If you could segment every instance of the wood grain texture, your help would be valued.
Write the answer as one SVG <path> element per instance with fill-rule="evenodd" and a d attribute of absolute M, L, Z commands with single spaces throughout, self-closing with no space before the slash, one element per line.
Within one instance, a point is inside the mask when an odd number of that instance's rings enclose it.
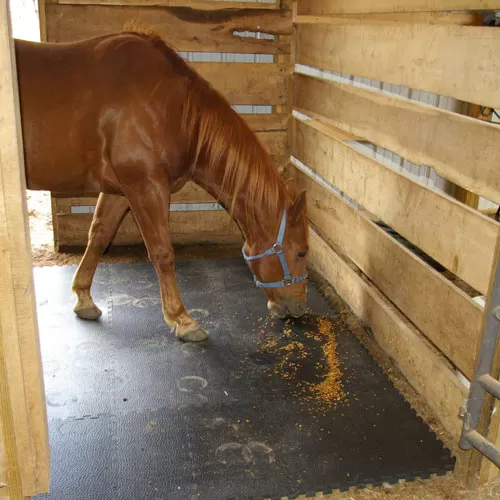
<path fill-rule="evenodd" d="M 0 117 L 0 351 L 0 424 L 5 454 L 3 461 L 8 467 L 7 471 L 2 471 L 3 478 L 6 472 L 9 494 L 13 499 L 49 491 L 49 452 L 44 390 L 32 272 L 31 249 L 25 193 L 26 188 L 16 69 L 6 2 L 0 2 L 0 100 L 2 107 Z"/>
<path fill-rule="evenodd" d="M 170 230 L 174 244 L 213 243 L 234 243 L 242 241 L 241 233 L 226 211 L 205 211 L 203 212 L 170 212 Z M 57 215 L 59 228 L 59 244 L 60 248 L 71 247 L 82 247 L 87 245 L 88 239 L 88 232 L 92 219 L 92 214 L 76 214 L 72 215 Z M 139 244 L 143 242 L 141 234 L 130 211 L 125 217 L 112 243 L 117 246 Z"/>
<path fill-rule="evenodd" d="M 60 5 L 48 4 L 45 11 L 47 39 L 52 42 L 69 42 L 110 33 L 123 31 L 130 22 L 139 28 L 150 28 L 163 37 L 166 42 L 178 51 L 251 53 L 280 54 L 289 53 L 290 45 L 284 41 L 240 37 L 233 32 L 258 31 L 275 35 L 286 35 L 291 33 L 291 11 L 262 9 L 223 10 L 217 11 L 196 10 L 185 7 L 121 7 L 102 5 Z"/>
<path fill-rule="evenodd" d="M 298 63 L 374 79 L 449 96 L 468 102 L 485 105 L 496 108 L 500 107 L 500 94 L 498 90 L 500 79 L 500 30 L 495 28 L 420 24 L 401 24 L 385 25 L 367 23 L 331 26 L 327 24 L 297 25 L 296 56 Z"/>
<path fill-rule="evenodd" d="M 376 341 L 395 363 L 413 387 L 417 390 L 437 416 L 444 428 L 457 440 L 460 435 L 462 422 L 458 416 L 459 410 L 467 391 L 459 382 L 452 369 L 446 361 L 405 317 L 387 300 L 383 294 L 360 273 L 353 264 L 335 250 L 318 233 L 311 229 L 309 242 L 310 250 L 309 260 L 312 266 L 328 281 L 332 284 L 336 291 L 348 304 L 356 315 L 371 328 Z"/>
<path fill-rule="evenodd" d="M 335 186 L 392 227 L 402 235 L 481 293 L 485 293 L 487 289 L 498 227 L 498 223 L 446 196 L 414 182 L 409 178 L 369 157 L 322 131 L 316 130 L 311 122 L 300 122 L 294 119 L 294 141 L 291 154 L 307 165 L 328 182 Z"/>
<path fill-rule="evenodd" d="M 278 105 L 287 103 L 287 89 L 286 82 L 288 71 L 288 66 L 279 64 L 237 63 L 199 62 L 191 64 L 198 73 L 206 79 L 233 105 L 243 104 L 252 105 Z"/>
<path fill-rule="evenodd" d="M 333 125 L 348 133 L 357 135 L 370 142 L 394 152 L 415 163 L 429 165 L 441 176 L 490 200 L 500 203 L 500 127 L 486 122 L 379 92 L 344 84 L 322 80 L 304 75 L 295 75 L 294 105 L 305 112 L 318 113 L 329 119 Z"/>
<path fill-rule="evenodd" d="M 308 216 L 316 228 L 332 242 L 360 268 L 363 272 L 442 353 L 470 379 L 473 373 L 476 352 L 479 341 L 482 316 L 482 309 L 468 296 L 375 224 L 362 212 L 350 206 L 339 197 L 296 168 L 295 176 L 299 190 L 307 189 Z"/>
<path fill-rule="evenodd" d="M 70 5 L 102 5 L 125 6 L 154 7 L 173 7 L 177 6 L 184 7 L 188 7 L 199 10 L 241 9 L 277 9 L 278 5 L 274 3 L 250 2 L 199 0 L 50 0 L 46 3 Z"/>
<path fill-rule="evenodd" d="M 329 16 L 321 15 L 298 15 L 293 18 L 293 22 L 299 24 L 363 24 L 368 22 L 377 24 L 400 23 L 445 24 L 472 26 L 477 26 L 482 24 L 482 15 L 471 12 L 420 12 L 416 13 L 383 13 L 361 14 L 337 14 Z"/>
<path fill-rule="evenodd" d="M 338 0 L 334 1 L 330 0 L 302 0 L 298 2 L 298 10 L 299 14 L 313 14 L 317 15 L 334 14 L 382 13 L 435 11 L 500 10 L 500 0 L 376 0 Z"/>

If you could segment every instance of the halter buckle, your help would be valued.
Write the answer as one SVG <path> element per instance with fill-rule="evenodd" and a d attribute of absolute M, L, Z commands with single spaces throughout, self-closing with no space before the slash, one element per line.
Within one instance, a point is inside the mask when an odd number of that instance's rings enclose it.
<path fill-rule="evenodd" d="M 283 281 L 284 286 L 288 286 L 292 285 L 293 280 L 290 276 L 289 278 L 284 278 Z"/>

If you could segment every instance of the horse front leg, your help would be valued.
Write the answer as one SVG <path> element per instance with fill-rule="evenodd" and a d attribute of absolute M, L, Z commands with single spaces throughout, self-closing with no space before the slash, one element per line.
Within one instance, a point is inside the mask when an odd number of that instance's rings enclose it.
<path fill-rule="evenodd" d="M 191 342 L 196 342 L 206 340 L 208 335 L 200 326 L 187 312 L 181 298 L 174 272 L 174 253 L 169 228 L 170 188 L 166 175 L 159 174 L 154 180 L 148 179 L 134 183 L 132 190 L 124 187 L 129 203 L 146 245 L 150 259 L 154 266 L 159 279 L 164 319 L 180 340 Z"/>
<path fill-rule="evenodd" d="M 100 193 L 89 233 L 89 239 L 86 250 L 73 278 L 72 289 L 77 296 L 77 302 L 73 309 L 77 316 L 83 319 L 92 320 L 98 319 L 103 314 L 93 301 L 90 291 L 94 275 L 100 259 L 102 255 L 111 242 L 129 206 L 126 197 L 106 194 Z"/>

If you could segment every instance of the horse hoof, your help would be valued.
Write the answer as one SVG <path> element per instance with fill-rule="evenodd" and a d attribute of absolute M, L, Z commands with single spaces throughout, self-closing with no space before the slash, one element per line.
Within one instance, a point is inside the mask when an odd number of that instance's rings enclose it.
<path fill-rule="evenodd" d="M 184 331 L 179 331 L 179 328 L 177 328 L 176 333 L 176 337 L 186 342 L 200 342 L 205 340 L 208 338 L 208 334 L 200 327 L 194 327 L 196 328 Z"/>
<path fill-rule="evenodd" d="M 81 308 L 75 307 L 74 310 L 75 313 L 79 318 L 87 320 L 97 320 L 102 314 L 102 312 L 97 306 L 93 305 L 94 306 Z"/>

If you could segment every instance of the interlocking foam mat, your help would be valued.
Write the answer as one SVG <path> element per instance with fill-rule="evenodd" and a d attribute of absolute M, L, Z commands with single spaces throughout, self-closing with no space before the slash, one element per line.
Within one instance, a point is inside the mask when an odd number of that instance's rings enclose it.
<path fill-rule="evenodd" d="M 200 344 L 181 343 L 170 332 L 163 319 L 157 278 L 150 263 L 101 265 L 94 280 L 93 297 L 104 312 L 98 323 L 78 319 L 72 311 L 74 300 L 69 291 L 75 266 L 38 268 L 34 269 L 52 457 L 51 493 L 35 498 L 57 500 L 261 499 L 299 496 L 429 476 L 453 470 L 455 459 L 408 404 L 348 328 L 344 317 L 332 308 L 310 281 L 308 297 L 309 312 L 301 319 L 291 321 L 271 320 L 267 315 L 264 293 L 255 287 L 250 272 L 242 259 L 179 261 L 176 265 L 177 278 L 186 307 L 209 332 L 209 340 Z M 329 407 L 306 391 L 328 377 L 327 362 L 317 332 L 318 317 L 329 321 L 333 330 L 344 398 Z"/>

